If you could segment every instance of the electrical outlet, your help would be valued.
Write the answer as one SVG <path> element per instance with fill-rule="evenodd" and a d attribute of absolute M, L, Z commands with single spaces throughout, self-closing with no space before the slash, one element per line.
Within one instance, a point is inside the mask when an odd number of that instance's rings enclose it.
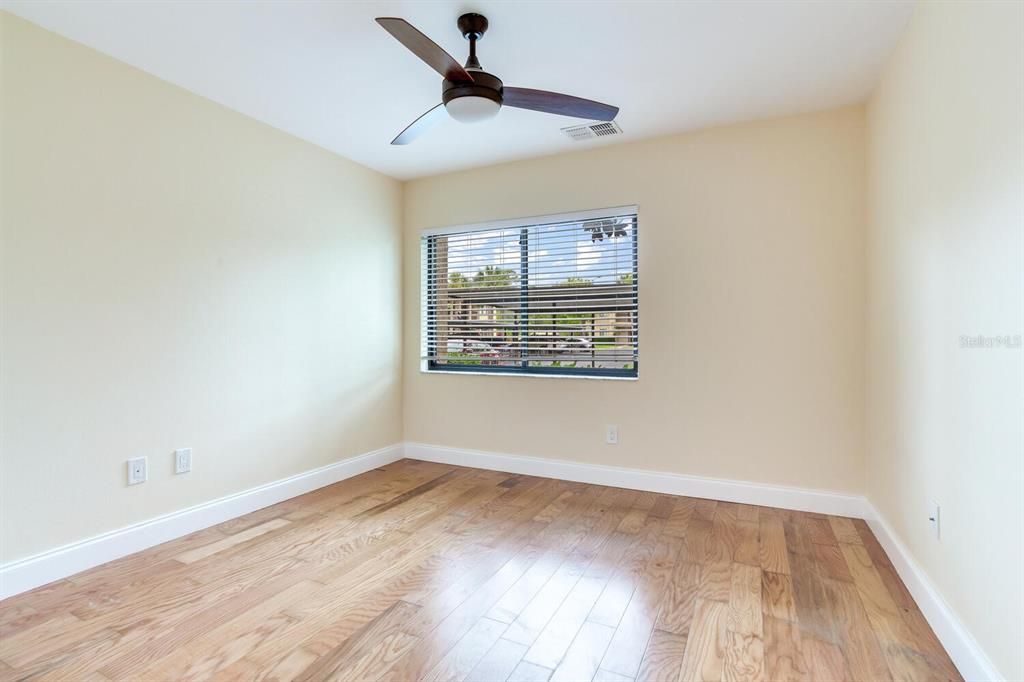
<path fill-rule="evenodd" d="M 182 448 L 174 451 L 174 456 L 175 474 L 181 474 L 190 472 L 192 464 L 192 448 Z"/>
<path fill-rule="evenodd" d="M 614 445 L 618 443 L 618 427 L 615 425 L 606 425 L 606 444 Z"/>
<path fill-rule="evenodd" d="M 940 525 L 941 521 L 941 510 L 939 504 L 932 500 L 929 504 L 928 513 L 928 520 L 931 527 L 932 534 L 937 541 L 941 539 Z"/>
<path fill-rule="evenodd" d="M 136 485 L 146 482 L 148 477 L 147 457 L 142 457 L 127 460 L 127 485 Z"/>

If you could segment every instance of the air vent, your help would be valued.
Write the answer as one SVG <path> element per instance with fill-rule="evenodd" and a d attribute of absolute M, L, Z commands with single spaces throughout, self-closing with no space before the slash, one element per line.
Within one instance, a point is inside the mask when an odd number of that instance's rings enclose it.
<path fill-rule="evenodd" d="M 575 141 L 579 141 L 601 137 L 622 134 L 622 130 L 615 121 L 610 121 L 569 127 L 561 129 L 566 136 Z"/>

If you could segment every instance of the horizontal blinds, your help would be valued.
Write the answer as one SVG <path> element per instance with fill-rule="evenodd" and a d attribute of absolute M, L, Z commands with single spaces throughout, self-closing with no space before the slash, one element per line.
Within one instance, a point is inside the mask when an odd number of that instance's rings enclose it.
<path fill-rule="evenodd" d="M 423 236 L 424 266 L 423 309 L 424 330 L 423 357 L 437 368 L 511 369 L 636 374 L 638 356 L 638 325 L 637 218 L 635 212 L 574 220 L 435 234 Z"/>

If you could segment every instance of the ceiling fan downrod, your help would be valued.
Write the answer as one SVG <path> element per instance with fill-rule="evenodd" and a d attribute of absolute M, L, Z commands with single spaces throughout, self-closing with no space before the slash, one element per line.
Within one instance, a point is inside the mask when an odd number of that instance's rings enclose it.
<path fill-rule="evenodd" d="M 481 66 L 476 55 L 476 41 L 482 39 L 488 27 L 488 21 L 485 16 L 475 13 L 468 13 L 460 16 L 457 22 L 458 27 L 464 38 L 468 40 L 470 44 L 469 56 L 465 64 L 465 69 L 473 69 L 480 70 Z"/>

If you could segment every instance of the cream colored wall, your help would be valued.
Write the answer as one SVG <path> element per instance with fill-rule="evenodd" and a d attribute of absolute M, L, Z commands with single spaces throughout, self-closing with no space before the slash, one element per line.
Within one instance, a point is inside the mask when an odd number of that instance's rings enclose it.
<path fill-rule="evenodd" d="M 863 233 L 864 159 L 863 109 L 851 108 L 553 156 L 412 181 L 405 185 L 404 435 L 409 441 L 786 485 L 860 492 L 863 486 Z M 420 231 L 425 228 L 637 203 L 639 207 L 640 379 L 636 382 L 555 378 L 423 374 L 420 370 Z M 620 426 L 620 445 L 604 445 L 604 424 Z"/>
<path fill-rule="evenodd" d="M 1 12 L 3 66 L 0 117 L 2 205 L 2 438 L 1 563 L 400 441 L 400 183 L 254 121 Z M 149 457 L 149 483 L 125 487 L 125 459 L 142 454 Z M 171 450 L 184 446 L 194 447 L 194 472 L 173 477 Z"/>
<path fill-rule="evenodd" d="M 888 66 L 869 107 L 868 444 L 868 495 L 1007 679 L 1024 680 L 1022 612 L 1024 575 L 1024 366 L 1021 348 L 960 349 L 961 335 L 1013 336 L 1023 334 L 1024 239 L 1024 4 L 1017 2 L 923 2 L 918 6 L 904 38 Z M 941 504 L 941 542 L 930 537 L 926 517 L 930 499 Z"/>

